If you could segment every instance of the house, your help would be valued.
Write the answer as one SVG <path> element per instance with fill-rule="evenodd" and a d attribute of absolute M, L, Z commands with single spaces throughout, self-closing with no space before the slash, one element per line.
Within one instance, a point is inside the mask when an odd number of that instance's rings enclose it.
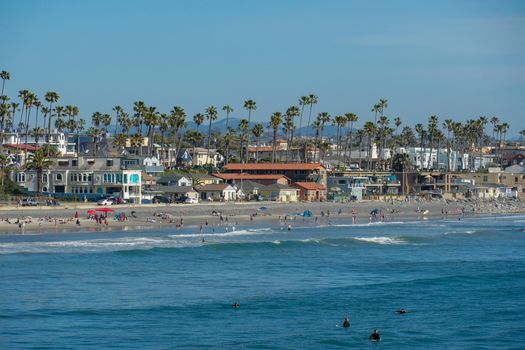
<path fill-rule="evenodd" d="M 237 199 L 237 189 L 231 185 L 227 184 L 207 184 L 196 189 L 200 193 L 200 197 L 202 200 L 217 201 L 232 201 Z"/>
<path fill-rule="evenodd" d="M 227 173 L 245 173 L 255 175 L 283 175 L 285 176 L 294 182 L 310 181 L 317 182 L 326 186 L 327 180 L 327 170 L 325 166 L 319 163 L 249 163 L 245 164 L 239 163 L 231 163 L 224 166 Z"/>
<path fill-rule="evenodd" d="M 296 182 L 291 185 L 301 190 L 299 196 L 300 200 L 307 201 L 326 201 L 327 197 L 327 193 L 326 188 L 324 185 L 313 182 Z"/>
<path fill-rule="evenodd" d="M 218 164 L 223 162 L 223 158 L 221 154 L 215 149 L 210 149 L 208 154 L 208 149 L 199 147 L 193 148 L 187 148 L 180 156 L 181 160 L 188 165 L 195 166 L 205 166 L 210 165 L 216 168 Z"/>
<path fill-rule="evenodd" d="M 297 202 L 299 198 L 299 189 L 286 185 L 279 184 L 275 183 L 271 185 L 262 186 L 258 191 L 263 197 L 267 200 L 283 202 Z"/>
<path fill-rule="evenodd" d="M 289 180 L 286 176 L 279 174 L 266 174 L 258 175 L 260 174 L 238 173 L 214 173 L 212 175 L 222 180 L 226 183 L 235 184 L 241 183 L 244 181 L 251 181 L 256 182 L 263 185 L 269 185 L 274 183 L 278 183 L 284 185 L 289 185 Z"/>
<path fill-rule="evenodd" d="M 142 170 L 133 170 L 123 169 L 119 158 L 91 157 L 59 158 L 50 158 L 54 163 L 53 167 L 42 172 L 42 191 L 58 197 L 96 198 L 102 195 L 111 195 L 128 200 L 133 203 L 140 203 L 142 184 Z M 30 192 L 37 192 L 37 183 L 36 171 L 30 171 L 19 169 L 11 173 L 12 180 Z"/>
<path fill-rule="evenodd" d="M 401 182 L 395 173 L 374 171 L 367 172 L 359 171 L 342 171 L 338 172 L 333 172 L 330 177 L 328 189 L 332 192 L 335 190 L 335 192 L 340 191 L 342 195 L 345 191 L 350 197 L 355 196 L 359 199 L 364 196 L 396 195 L 400 193 L 402 186 Z"/>
<path fill-rule="evenodd" d="M 339 201 L 358 200 L 362 200 L 365 190 L 366 186 L 365 185 L 368 181 L 368 176 L 353 175 L 349 176 L 341 175 L 336 176 L 328 176 L 328 194 L 330 198 Z"/>
<path fill-rule="evenodd" d="M 264 188 L 264 186 L 257 182 L 251 181 L 247 180 L 249 181 L 243 181 L 238 183 L 236 186 L 238 190 L 238 196 L 241 197 L 246 200 L 259 200 L 260 196 L 259 191 L 262 188 Z"/>
<path fill-rule="evenodd" d="M 481 186 L 489 184 L 501 185 L 501 187 L 508 188 L 517 192 L 519 198 L 525 198 L 525 176 L 524 167 L 519 165 L 515 165 L 506 168 L 504 171 L 497 169 L 491 170 L 490 168 L 488 172 L 460 173 L 454 175 L 458 178 L 469 181 L 476 186 Z"/>
<path fill-rule="evenodd" d="M 156 182 L 158 185 L 169 186 L 192 186 L 192 182 L 191 178 L 185 176 L 180 174 L 174 173 L 169 173 L 160 177 Z"/>
<path fill-rule="evenodd" d="M 158 192 L 168 196 L 174 201 L 186 199 L 190 199 L 198 201 L 199 197 L 199 193 L 191 186 L 173 186 L 159 186 L 154 189 Z"/>
<path fill-rule="evenodd" d="M 223 180 L 211 175 L 200 173 L 188 173 L 186 176 L 192 179 L 193 183 L 197 186 L 198 185 L 214 184 L 218 184 L 223 183 Z"/>

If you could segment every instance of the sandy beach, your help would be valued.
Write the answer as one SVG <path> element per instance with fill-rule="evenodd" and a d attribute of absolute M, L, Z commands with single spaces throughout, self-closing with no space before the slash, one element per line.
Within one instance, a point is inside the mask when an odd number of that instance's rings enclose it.
<path fill-rule="evenodd" d="M 354 216 L 356 223 L 363 224 L 378 221 L 392 221 L 426 219 L 457 218 L 465 216 L 518 214 L 525 213 L 525 203 L 520 201 L 486 201 L 476 200 L 452 202 L 443 200 L 425 201 L 413 201 L 406 202 L 367 201 L 347 203 L 319 202 L 312 203 L 242 202 L 186 204 L 164 204 L 135 206 L 127 205 L 108 206 L 115 211 L 108 213 L 107 225 L 103 222 L 98 224 L 88 215 L 87 210 L 102 209 L 92 204 L 67 204 L 57 207 L 14 207 L 6 206 L 0 207 L 0 234 L 32 234 L 56 232 L 61 233 L 84 231 L 101 231 L 133 229 L 147 229 L 172 226 L 174 230 L 186 227 L 209 227 L 243 225 L 261 222 L 272 222 L 283 225 L 298 223 L 306 220 L 314 224 L 334 224 L 340 221 L 351 221 Z M 121 222 L 115 219 L 115 213 L 123 213 L 127 219 Z M 303 218 L 302 214 L 306 209 L 312 212 L 312 218 Z M 378 208 L 378 215 L 371 217 L 370 212 Z M 74 216 L 78 211 L 79 226 Z"/>

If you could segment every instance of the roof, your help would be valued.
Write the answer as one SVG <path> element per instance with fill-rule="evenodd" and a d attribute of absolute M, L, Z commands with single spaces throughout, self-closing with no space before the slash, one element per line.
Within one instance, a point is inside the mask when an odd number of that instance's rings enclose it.
<path fill-rule="evenodd" d="M 167 183 L 178 182 L 180 179 L 185 178 L 189 180 L 191 180 L 189 178 L 183 175 L 175 173 L 172 173 L 161 176 L 157 181 L 157 183 Z"/>
<path fill-rule="evenodd" d="M 294 186 L 302 188 L 308 190 L 326 190 L 326 187 L 323 185 L 318 183 L 312 182 L 296 182 L 292 185 Z"/>
<path fill-rule="evenodd" d="M 190 186 L 159 186 L 154 189 L 165 193 L 173 193 L 177 194 L 184 193 L 197 192 Z"/>
<path fill-rule="evenodd" d="M 17 149 L 22 150 L 26 150 L 30 152 L 33 152 L 39 149 L 40 148 L 30 144 L 4 144 L 3 146 L 5 147 Z"/>
<path fill-rule="evenodd" d="M 283 171 L 290 170 L 316 170 L 320 168 L 325 168 L 322 164 L 318 163 L 250 163 L 246 164 L 238 163 L 231 163 L 226 165 L 225 164 L 225 169 L 230 170 L 279 170 Z"/>
<path fill-rule="evenodd" d="M 194 178 L 202 180 L 217 180 L 217 178 L 213 176 L 207 174 L 201 173 L 189 173 L 188 172 L 187 177 L 192 178 Z"/>
<path fill-rule="evenodd" d="M 507 173 L 525 173 L 525 167 L 520 165 L 513 165 L 504 169 L 504 172 Z"/>
<path fill-rule="evenodd" d="M 279 174 L 261 174 L 235 173 L 214 173 L 212 175 L 221 179 L 226 180 L 234 180 L 238 179 L 247 180 L 278 180 L 284 178 L 288 179 L 285 175 Z"/>
<path fill-rule="evenodd" d="M 297 188 L 286 185 L 278 184 L 279 183 L 275 183 L 273 184 L 264 186 L 259 189 L 264 190 L 272 191 L 289 190 L 293 190 L 298 191 L 298 189 Z"/>
<path fill-rule="evenodd" d="M 231 185 L 227 184 L 205 184 L 207 185 L 200 186 L 197 190 L 201 192 L 206 191 L 222 191 L 229 187 L 233 189 L 233 188 Z"/>

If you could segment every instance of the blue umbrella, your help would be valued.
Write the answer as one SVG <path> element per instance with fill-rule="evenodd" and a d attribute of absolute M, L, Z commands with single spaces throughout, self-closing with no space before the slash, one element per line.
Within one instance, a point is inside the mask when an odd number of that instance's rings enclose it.
<path fill-rule="evenodd" d="M 258 209 L 262 211 L 269 209 L 267 207 L 263 206 Z"/>
<path fill-rule="evenodd" d="M 312 217 L 313 214 L 312 213 L 310 210 L 305 210 L 303 213 L 303 217 Z"/>
<path fill-rule="evenodd" d="M 379 209 L 375 208 L 369 213 L 373 215 L 374 215 L 379 213 Z"/>

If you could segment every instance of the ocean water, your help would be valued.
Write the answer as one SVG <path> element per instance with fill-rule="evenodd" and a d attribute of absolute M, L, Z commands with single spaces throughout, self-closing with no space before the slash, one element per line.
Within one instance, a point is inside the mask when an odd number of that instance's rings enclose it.
<path fill-rule="evenodd" d="M 290 232 L 277 225 L 238 227 L 234 232 L 225 232 L 224 228 L 209 229 L 202 235 L 196 229 L 77 233 L 73 234 L 15 235 L 0 237 L 0 349 L 340 349 L 355 348 L 418 349 L 523 349 L 525 345 L 525 257 L 525 216 L 498 217 L 356 225 L 334 219 L 333 224 L 315 227 L 300 222 Z M 381 343 L 371 343 L 367 337 L 376 327 L 382 335 Z M 350 317 L 351 328 L 340 327 L 346 313 Z M 400 307 L 409 311 L 403 315 L 394 313 Z M 240 309 L 231 308 L 234 302 L 240 303 Z"/>

